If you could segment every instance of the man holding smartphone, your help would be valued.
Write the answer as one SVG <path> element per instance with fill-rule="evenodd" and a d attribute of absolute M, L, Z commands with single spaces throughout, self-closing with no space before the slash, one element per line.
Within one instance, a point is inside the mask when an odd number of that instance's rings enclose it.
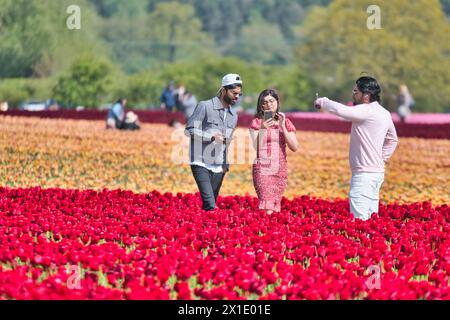
<path fill-rule="evenodd" d="M 229 165 L 227 161 L 227 151 L 237 124 L 238 117 L 236 111 L 230 108 L 237 103 L 242 93 L 242 82 L 241 77 L 237 74 L 228 74 L 223 77 L 218 95 L 210 100 L 202 101 L 196 107 L 192 116 L 188 119 L 185 132 L 190 138 L 190 161 L 191 169 L 202 199 L 202 209 L 207 211 L 215 209 L 217 199 L 225 174 L 229 169 Z"/>
<path fill-rule="evenodd" d="M 349 107 L 324 97 L 316 99 L 315 107 L 336 115 L 352 122 L 349 158 L 352 175 L 349 194 L 350 210 L 354 217 L 364 220 L 368 220 L 372 214 L 378 212 L 379 200 L 379 191 L 384 180 L 385 164 L 391 157 L 398 143 L 396 131 L 390 113 L 380 105 L 381 88 L 375 78 L 364 76 L 358 79 L 352 93 L 354 107 Z"/>

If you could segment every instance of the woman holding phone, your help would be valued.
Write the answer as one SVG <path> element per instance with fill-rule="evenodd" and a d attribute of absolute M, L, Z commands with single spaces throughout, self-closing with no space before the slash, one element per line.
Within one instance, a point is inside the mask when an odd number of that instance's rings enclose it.
<path fill-rule="evenodd" d="M 272 89 L 265 89 L 259 95 L 256 114 L 250 126 L 250 135 L 252 139 L 253 146 L 256 150 L 256 157 L 253 167 L 253 181 L 255 189 L 259 199 L 259 209 L 264 210 L 269 214 L 280 211 L 281 201 L 282 196 L 287 184 L 287 172 L 286 145 L 293 152 L 298 151 L 298 142 L 295 134 L 296 130 L 291 121 L 287 119 L 284 113 L 280 112 L 280 103 L 279 96 L 276 90 Z"/>

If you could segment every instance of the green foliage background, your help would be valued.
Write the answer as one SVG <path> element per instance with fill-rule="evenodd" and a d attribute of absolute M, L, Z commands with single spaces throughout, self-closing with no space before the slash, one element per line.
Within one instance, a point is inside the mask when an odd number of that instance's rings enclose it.
<path fill-rule="evenodd" d="M 315 92 L 345 102 L 349 100 L 354 81 L 364 71 L 378 78 L 383 87 L 383 104 L 394 111 L 400 83 L 407 83 L 416 101 L 415 111 L 432 112 L 449 112 L 450 98 L 449 73 L 449 20 L 450 4 L 448 0 L 385 1 L 347 0 L 242 0 L 217 1 L 191 0 L 168 1 L 157 0 L 0 0 L 0 98 L 15 106 L 26 100 L 55 98 L 66 107 L 81 105 L 93 108 L 111 102 L 120 96 L 126 96 L 132 107 L 145 108 L 158 106 L 160 93 L 169 80 L 182 83 L 200 99 L 209 98 L 217 92 L 221 77 L 228 72 L 239 72 L 244 80 L 244 108 L 254 108 L 259 92 L 268 87 L 276 87 L 281 94 L 285 110 L 309 110 Z M 69 30 L 66 25 L 68 5 L 78 5 L 81 9 L 81 30 Z M 371 3 L 380 6 L 382 30 L 369 30 L 366 25 L 369 14 L 366 10 Z"/>

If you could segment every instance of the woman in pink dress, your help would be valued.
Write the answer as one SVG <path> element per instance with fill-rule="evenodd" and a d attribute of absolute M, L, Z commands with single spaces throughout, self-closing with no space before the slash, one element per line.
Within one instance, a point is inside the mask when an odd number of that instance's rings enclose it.
<path fill-rule="evenodd" d="M 294 152 L 298 150 L 298 142 L 295 133 L 296 129 L 290 120 L 286 118 L 285 114 L 279 111 L 280 107 L 279 94 L 273 89 L 266 89 L 259 95 L 256 115 L 251 124 L 250 129 L 250 133 L 257 156 L 253 166 L 253 181 L 255 189 L 259 199 L 259 209 L 264 210 L 269 214 L 280 211 L 281 199 L 284 191 L 287 185 L 287 172 L 286 145 Z"/>

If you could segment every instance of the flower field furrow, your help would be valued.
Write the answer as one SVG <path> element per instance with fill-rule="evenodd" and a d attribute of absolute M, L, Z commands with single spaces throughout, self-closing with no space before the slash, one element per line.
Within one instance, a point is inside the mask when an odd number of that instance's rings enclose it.
<path fill-rule="evenodd" d="M 450 208 L 446 205 L 434 206 L 429 202 L 406 204 L 380 205 L 380 212 L 367 222 L 351 219 L 347 202 L 342 200 L 330 201 L 304 196 L 291 199 L 283 198 L 281 212 L 270 216 L 257 209 L 257 198 L 250 196 L 235 196 L 219 197 L 217 211 L 202 212 L 199 194 L 177 194 L 153 192 L 137 194 L 130 191 L 42 189 L 0 188 L 0 298 L 7 299 L 279 299 L 450 299 Z"/>
<path fill-rule="evenodd" d="M 210 212 L 201 211 L 201 201 L 187 161 L 188 141 L 181 128 L 145 124 L 139 132 L 105 131 L 103 122 L 2 117 L 0 125 L 0 299 L 450 299 L 450 216 L 449 167 L 450 141 L 401 137 L 399 147 L 388 165 L 381 193 L 380 212 L 367 221 L 353 221 L 346 199 L 351 175 L 348 165 L 348 135 L 297 131 L 301 151 L 288 154 L 289 179 L 281 212 L 269 215 L 259 211 L 251 174 L 253 155 L 246 129 L 237 129 L 230 153 L 231 171 L 226 175 L 216 211 Z"/>
<path fill-rule="evenodd" d="M 61 120 L 12 117 L 2 117 L 0 124 L 0 171 L 0 186 L 29 187 L 36 186 L 75 189 L 125 189 L 140 193 L 155 189 L 161 191 L 191 193 L 197 190 L 187 160 L 188 141 L 183 132 L 183 128 L 177 129 L 162 125 L 144 124 L 141 132 L 126 132 L 106 131 L 102 121 Z M 399 146 L 387 167 L 385 179 L 380 195 L 383 201 L 401 203 L 431 201 L 435 204 L 450 203 L 449 185 L 450 181 L 450 140 L 400 138 Z M 301 195 L 309 195 L 325 199 L 346 198 L 349 189 L 350 173 L 348 162 L 348 146 L 349 136 L 345 134 L 302 132 L 302 128 L 296 128 L 301 150 L 296 153 L 288 153 L 288 185 L 285 195 L 289 198 Z M 240 143 L 249 137 L 246 129 L 238 129 L 233 147 L 235 151 L 235 159 L 242 159 L 231 166 L 231 170 L 225 178 L 221 193 L 225 195 L 255 195 L 251 174 L 252 156 L 249 143 Z M 173 150 L 186 151 L 183 164 L 173 160 Z"/>

